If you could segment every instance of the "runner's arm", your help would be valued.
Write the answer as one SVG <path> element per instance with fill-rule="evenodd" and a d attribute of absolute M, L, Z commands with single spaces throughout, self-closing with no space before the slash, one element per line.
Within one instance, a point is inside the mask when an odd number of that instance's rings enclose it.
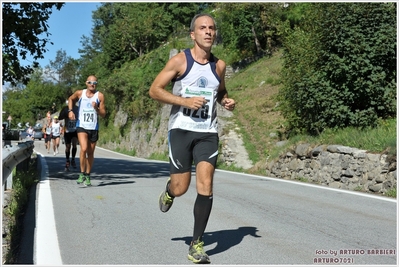
<path fill-rule="evenodd" d="M 166 90 L 166 86 L 175 78 L 183 74 L 185 69 L 187 65 L 185 56 L 183 52 L 181 52 L 170 59 L 167 63 L 164 68 L 157 76 L 150 87 L 149 92 L 150 97 L 157 101 L 162 103 L 174 105 L 183 106 L 196 110 L 202 107 L 206 102 L 205 98 L 199 97 L 184 98 L 180 96 L 172 94 L 172 93 Z"/>

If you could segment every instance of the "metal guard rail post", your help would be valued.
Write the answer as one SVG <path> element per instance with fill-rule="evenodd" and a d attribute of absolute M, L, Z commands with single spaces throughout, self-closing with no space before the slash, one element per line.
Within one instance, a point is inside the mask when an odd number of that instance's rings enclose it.
<path fill-rule="evenodd" d="M 24 161 L 31 158 L 33 152 L 34 144 L 35 143 L 31 140 L 24 142 L 18 142 L 18 146 L 11 146 L 7 145 L 2 148 L 3 165 L 2 172 L 3 170 L 2 177 L 2 183 L 3 187 L 2 198 L 2 205 L 4 202 L 4 190 L 12 188 L 12 178 L 8 179 L 12 173 L 13 169 L 19 164 Z"/>

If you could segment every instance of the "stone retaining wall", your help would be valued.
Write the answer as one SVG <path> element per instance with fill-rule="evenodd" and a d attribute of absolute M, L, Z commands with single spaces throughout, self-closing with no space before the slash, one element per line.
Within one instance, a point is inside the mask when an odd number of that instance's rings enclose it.
<path fill-rule="evenodd" d="M 389 156 L 385 154 L 372 154 L 365 151 L 349 147 L 336 145 L 320 146 L 313 148 L 308 144 L 301 144 L 295 148 L 295 151 L 287 152 L 278 159 L 267 164 L 267 175 L 276 178 L 301 180 L 336 188 L 384 194 L 388 191 L 396 187 L 397 183 L 396 160 L 396 156 Z"/>

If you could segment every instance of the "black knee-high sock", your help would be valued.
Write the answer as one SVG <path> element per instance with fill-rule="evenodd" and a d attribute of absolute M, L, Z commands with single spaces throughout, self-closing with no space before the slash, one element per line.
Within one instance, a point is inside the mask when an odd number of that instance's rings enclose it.
<path fill-rule="evenodd" d="M 72 159 L 74 159 L 76 155 L 77 148 L 75 147 L 73 147 L 72 150 Z"/>
<path fill-rule="evenodd" d="M 77 148 L 75 147 L 74 147 L 72 149 L 72 159 L 76 159 L 75 158 L 77 152 Z"/>
<path fill-rule="evenodd" d="M 64 152 L 66 153 L 66 159 L 69 160 L 70 156 L 70 152 L 68 151 Z"/>
<path fill-rule="evenodd" d="M 198 194 L 194 205 L 194 228 L 193 237 L 192 241 L 201 240 L 205 230 L 211 211 L 213 202 L 213 195 L 209 196 L 205 196 Z"/>

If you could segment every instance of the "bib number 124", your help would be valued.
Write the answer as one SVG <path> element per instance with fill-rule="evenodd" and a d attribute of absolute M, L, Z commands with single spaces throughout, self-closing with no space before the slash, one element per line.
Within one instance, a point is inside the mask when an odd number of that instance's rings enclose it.
<path fill-rule="evenodd" d="M 92 113 L 85 113 L 84 116 L 84 121 L 87 122 L 93 122 L 94 120 L 94 114 Z"/>

